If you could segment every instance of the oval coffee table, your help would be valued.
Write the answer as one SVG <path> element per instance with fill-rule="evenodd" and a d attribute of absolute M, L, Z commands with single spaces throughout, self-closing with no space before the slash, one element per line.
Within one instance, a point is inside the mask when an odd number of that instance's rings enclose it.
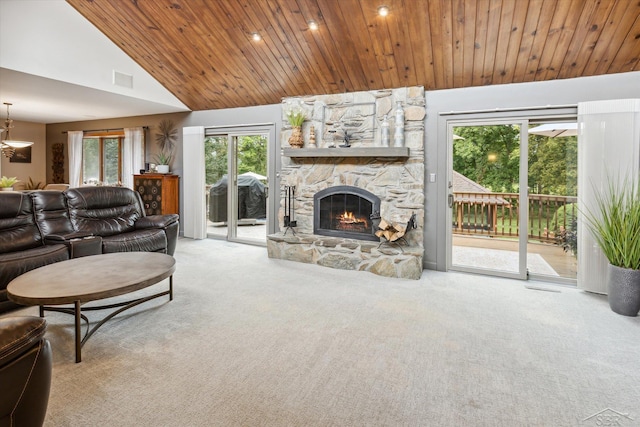
<path fill-rule="evenodd" d="M 114 316 L 134 306 L 164 295 L 169 295 L 169 300 L 173 300 L 173 274 L 175 270 L 175 259 L 170 255 L 148 252 L 122 252 L 81 257 L 47 265 L 30 271 L 12 280 L 7 287 L 9 299 L 19 304 L 40 306 L 40 316 L 44 318 L 44 310 L 73 314 L 75 318 L 75 340 L 76 362 L 81 362 L 81 347 L 96 330 Z M 81 306 L 85 303 L 126 294 L 142 289 L 162 281 L 169 277 L 169 290 L 148 296 L 114 304 L 86 307 L 84 311 L 120 308 L 108 315 L 90 329 L 87 317 L 82 314 Z M 85 334 L 81 339 L 81 318 L 88 324 Z M 57 307 L 48 306 L 64 304 L 73 304 L 73 308 Z"/>

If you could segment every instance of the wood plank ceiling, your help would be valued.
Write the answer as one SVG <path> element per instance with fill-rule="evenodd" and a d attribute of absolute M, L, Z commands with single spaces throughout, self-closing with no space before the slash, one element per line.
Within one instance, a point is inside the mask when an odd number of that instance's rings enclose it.
<path fill-rule="evenodd" d="M 640 0 L 66 0 L 193 111 L 279 103 L 283 97 L 371 90 L 419 85 L 429 90 L 571 78 L 640 70 Z M 389 16 L 381 17 L 376 12 L 381 4 L 389 7 Z M 307 25 L 310 20 L 317 21 L 319 29 L 313 32 Z M 263 37 L 258 43 L 251 39 L 254 31 Z"/>

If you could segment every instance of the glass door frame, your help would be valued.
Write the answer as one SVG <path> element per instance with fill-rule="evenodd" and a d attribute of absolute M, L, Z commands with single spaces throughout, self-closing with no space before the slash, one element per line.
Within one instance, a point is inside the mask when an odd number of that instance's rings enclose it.
<path fill-rule="evenodd" d="M 437 259 L 436 263 L 438 270 L 447 271 L 450 265 L 451 249 L 451 210 L 448 206 L 447 197 L 449 191 L 447 184 L 453 169 L 453 146 L 452 135 L 448 128 L 449 123 L 455 124 L 465 122 L 484 121 L 493 122 L 501 120 L 513 120 L 527 119 L 532 125 L 544 122 L 556 122 L 577 121 L 578 105 L 548 105 L 517 108 L 498 108 L 481 110 L 443 111 L 438 114 L 437 132 L 443 144 L 447 144 L 445 150 L 437 156 L 442 162 L 437 170 L 439 175 L 447 177 L 443 180 L 438 180 L 438 188 L 437 221 L 441 229 L 438 233 L 438 241 L 443 242 L 436 245 Z M 543 282 L 549 282 L 555 285 L 564 286 L 575 288 L 577 284 L 577 279 L 544 275 L 530 274 L 528 278 Z"/>
<path fill-rule="evenodd" d="M 512 278 L 524 280 L 528 278 L 527 265 L 528 221 L 528 209 L 518 208 L 518 272 L 513 272 L 503 270 L 484 268 L 477 268 L 470 266 L 454 265 L 452 260 L 453 244 L 453 231 L 451 223 L 453 203 L 448 202 L 453 200 L 453 143 L 454 127 L 473 126 L 520 125 L 519 187 L 518 196 L 519 207 L 528 206 L 528 128 L 529 121 L 525 119 L 488 119 L 463 119 L 457 120 L 453 119 L 447 121 L 447 144 L 448 156 L 447 179 L 447 212 L 446 216 L 449 220 L 447 226 L 447 270 L 452 270 L 480 274 L 488 274 L 500 277 Z"/>
<path fill-rule="evenodd" d="M 228 181 L 227 202 L 228 211 L 227 212 L 227 240 L 242 243 L 257 244 L 266 246 L 267 233 L 269 235 L 268 226 L 264 238 L 264 240 L 260 241 L 243 237 L 238 237 L 238 188 L 238 138 L 245 136 L 260 136 L 266 138 L 267 150 L 267 174 L 269 177 L 269 133 L 265 131 L 252 130 L 248 130 L 241 132 L 229 132 L 227 135 L 227 159 L 228 163 L 227 170 Z M 270 221 L 269 202 L 270 198 L 267 193 L 267 225 Z M 267 186 L 271 180 L 267 178 Z M 268 187 L 268 193 L 272 190 Z"/>
<path fill-rule="evenodd" d="M 219 239 L 224 240 L 261 246 L 266 246 L 267 235 L 275 232 L 277 228 L 277 214 L 275 206 L 272 201 L 277 199 L 276 189 L 273 183 L 277 182 L 275 162 L 277 158 L 279 148 L 276 143 L 276 128 L 274 123 L 260 123 L 234 126 L 217 126 L 205 127 L 204 137 L 216 136 L 227 138 L 227 174 L 228 178 L 227 205 L 227 235 L 206 233 L 207 238 Z M 260 135 L 266 137 L 267 151 L 267 180 L 268 190 L 266 207 L 267 218 L 265 240 L 261 241 L 237 237 L 237 170 L 234 137 Z M 231 185 L 235 188 L 232 192 L 228 190 Z M 229 220 L 230 209 L 233 214 Z"/>

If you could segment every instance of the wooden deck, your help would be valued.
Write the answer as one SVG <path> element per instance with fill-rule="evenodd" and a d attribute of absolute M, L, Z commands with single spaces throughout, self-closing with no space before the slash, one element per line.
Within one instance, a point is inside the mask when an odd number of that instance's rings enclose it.
<path fill-rule="evenodd" d="M 577 258 L 573 255 L 569 253 L 565 253 L 561 247 L 548 243 L 529 243 L 527 246 L 528 253 L 535 253 L 540 255 L 561 277 L 565 278 L 576 279 L 577 275 Z M 488 237 L 478 237 L 453 235 L 453 245 L 486 249 L 492 249 L 505 250 L 518 252 L 518 242 L 515 240 L 510 240 Z"/>

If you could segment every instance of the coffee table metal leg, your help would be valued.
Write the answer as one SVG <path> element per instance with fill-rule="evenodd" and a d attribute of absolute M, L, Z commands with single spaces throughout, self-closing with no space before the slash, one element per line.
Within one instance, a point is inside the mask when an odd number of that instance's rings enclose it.
<path fill-rule="evenodd" d="M 76 359 L 76 363 L 81 362 L 81 340 L 82 342 L 81 335 L 81 308 L 80 301 L 74 301 L 75 327 L 75 343 Z"/>
<path fill-rule="evenodd" d="M 168 294 L 171 302 L 173 299 L 173 276 L 169 276 L 170 281 L 168 290 L 145 297 L 113 304 L 98 306 L 91 306 L 85 307 L 85 311 L 103 310 L 105 309 L 120 308 L 112 312 L 97 323 L 92 328 L 88 318 L 82 314 L 80 301 L 74 301 L 74 305 L 73 309 L 66 307 L 61 308 L 46 306 L 40 306 L 41 316 L 44 316 L 44 311 L 47 310 L 61 312 L 74 315 L 75 321 L 75 341 L 76 363 L 81 362 L 81 347 L 102 325 L 115 316 L 128 309 L 148 301 Z M 83 319 L 87 325 L 87 329 L 83 337 L 81 331 L 81 322 Z"/>

